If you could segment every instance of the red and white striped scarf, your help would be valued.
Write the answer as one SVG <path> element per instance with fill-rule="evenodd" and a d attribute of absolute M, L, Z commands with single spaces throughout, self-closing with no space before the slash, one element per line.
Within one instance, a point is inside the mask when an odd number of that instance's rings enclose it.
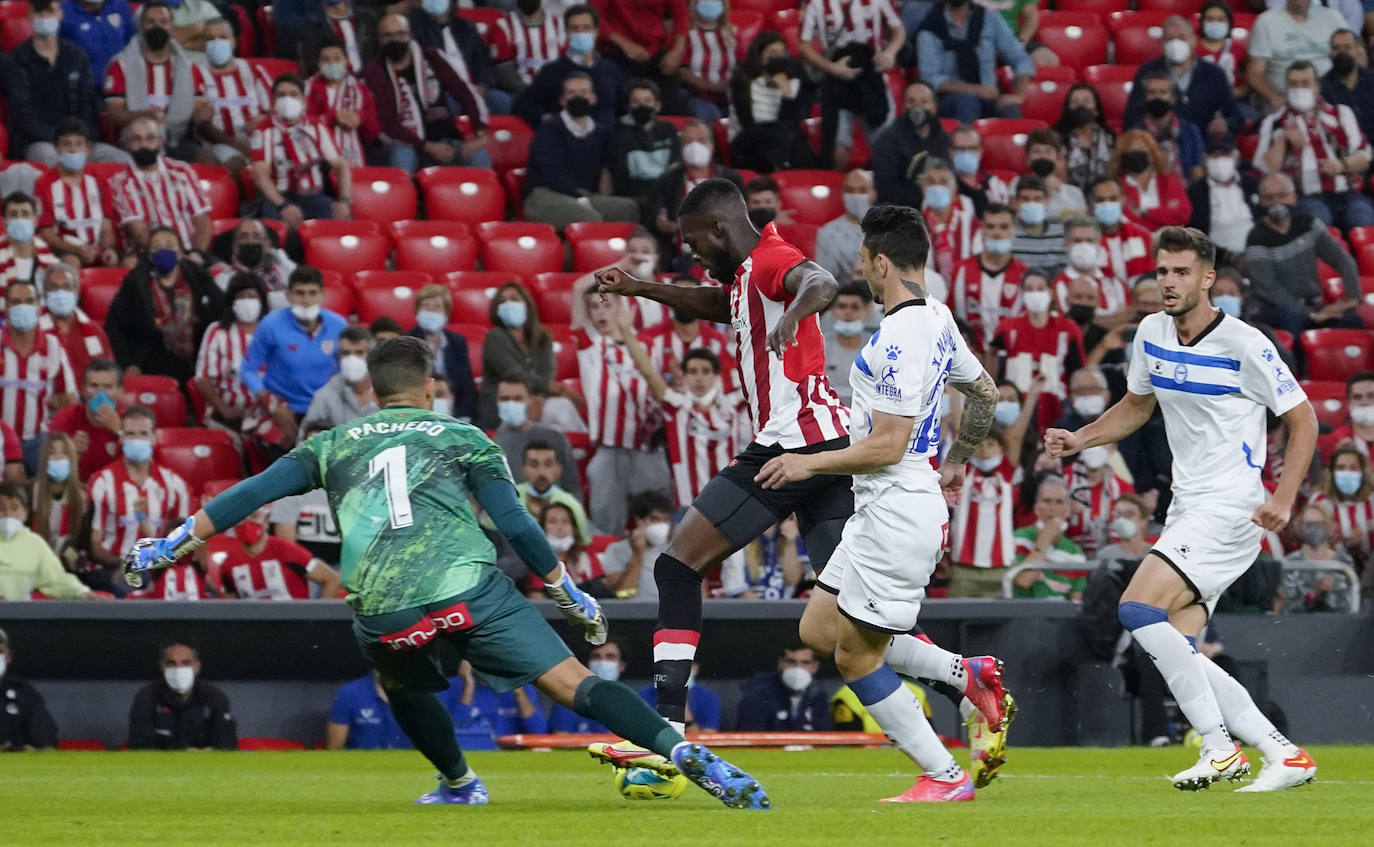
<path fill-rule="evenodd" d="M 1312 150 L 1318 162 L 1329 159 L 1341 159 L 1351 154 L 1362 139 L 1350 139 L 1342 125 L 1337 107 L 1318 97 L 1314 111 L 1316 121 L 1308 121 L 1306 117 L 1286 105 L 1276 118 L 1273 125 L 1273 131 L 1276 135 L 1290 128 L 1295 128 L 1307 134 L 1307 144 Z M 1290 147 L 1285 154 L 1281 169 L 1292 178 L 1297 185 L 1302 186 L 1302 168 L 1303 148 L 1294 149 Z M 1320 176 L 1322 192 L 1346 191 L 1350 185 L 1344 176 L 1332 176 L 1321 172 Z"/>
<path fill-rule="evenodd" d="M 414 95 L 415 90 L 399 75 L 389 62 L 384 63 L 393 88 L 398 114 L 404 127 L 419 136 L 425 139 L 425 124 L 424 115 L 428 105 L 439 99 L 442 93 L 438 79 L 424 56 L 424 51 L 413 40 L 410 44 L 411 66 L 420 98 L 418 103 Z"/>

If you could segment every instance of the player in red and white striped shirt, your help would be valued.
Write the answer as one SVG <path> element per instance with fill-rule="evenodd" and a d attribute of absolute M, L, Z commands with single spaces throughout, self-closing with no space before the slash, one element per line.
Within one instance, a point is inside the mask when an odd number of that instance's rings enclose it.
<path fill-rule="evenodd" d="M 320 585 L 319 597 L 332 600 L 341 584 L 340 575 L 300 545 L 268 534 L 266 530 L 269 509 L 265 507 L 258 510 L 229 532 L 213 538 L 207 545 L 208 554 L 207 581 L 222 595 L 244 599 L 285 601 L 311 599 L 311 584 Z"/>
<path fill-rule="evenodd" d="M 213 110 L 213 117 L 208 126 L 202 125 L 199 131 L 212 146 L 211 150 L 216 160 L 236 173 L 249 163 L 251 133 L 270 107 L 271 81 L 263 67 L 250 65 L 245 59 L 235 58 L 233 49 L 236 39 L 232 28 L 227 20 L 220 19 L 206 25 L 206 38 L 218 42 L 227 41 L 231 46 L 226 56 L 214 55 L 220 51 L 207 48 L 208 72 L 203 75 L 204 96 Z M 222 64 L 215 64 L 215 59 L 222 59 Z"/>
<path fill-rule="evenodd" d="M 143 407 L 135 406 L 125 411 L 122 417 L 121 436 L 123 456 L 97 472 L 89 482 L 89 496 L 92 519 L 91 554 L 97 562 L 110 567 L 118 566 L 122 557 L 139 538 L 161 534 L 196 508 L 190 499 L 186 481 L 178 474 L 153 462 L 153 451 L 156 438 L 155 419 L 152 412 Z"/>
<path fill-rule="evenodd" d="M 26 462 L 31 472 L 36 467 L 37 439 L 46 432 L 49 408 L 59 408 L 73 402 L 76 389 L 76 381 L 65 352 L 56 336 L 38 330 L 39 310 L 36 288 L 30 283 L 19 281 L 10 283 L 5 291 L 6 301 L 5 327 L 0 332 L 0 417 L 12 425 L 25 445 Z"/>
<path fill-rule="evenodd" d="M 195 370 L 196 386 L 206 400 L 205 421 L 206 426 L 218 425 L 236 432 L 257 402 L 240 378 L 242 361 L 260 320 L 268 311 L 267 288 L 259 276 L 241 273 L 233 276 L 225 292 L 226 315 L 207 329 L 202 339 Z"/>
<path fill-rule="evenodd" d="M 343 219 L 350 217 L 351 189 L 350 169 L 336 146 L 333 132 L 325 123 L 305 117 L 304 83 L 293 75 L 283 75 L 273 85 L 273 115 L 254 132 L 251 145 L 254 183 L 262 196 L 260 210 L 263 217 L 283 220 L 294 229 L 304 219 L 330 218 Z M 328 163 L 338 188 L 338 201 L 327 194 L 321 163 Z"/>
<path fill-rule="evenodd" d="M 114 213 L 123 234 L 126 248 L 146 248 L 150 227 L 161 225 L 173 228 L 182 240 L 184 249 L 208 251 L 212 236 L 208 203 L 200 189 L 196 173 L 188 164 L 163 156 L 163 133 L 160 125 L 149 117 L 134 119 L 126 131 L 130 152 L 136 163 L 114 176 L 110 182 Z"/>
<path fill-rule="evenodd" d="M 488 29 L 486 36 L 494 63 L 513 62 L 515 71 L 524 84 L 528 85 L 543 65 L 559 57 L 566 51 L 567 44 L 562 15 L 549 13 L 541 5 L 530 16 L 517 9 Z"/>
<path fill-rule="evenodd" d="M 983 249 L 981 253 L 956 264 L 950 283 L 953 311 L 970 325 L 976 346 L 981 348 L 994 336 L 1001 320 L 1021 314 L 1020 284 L 1027 267 L 1012 255 L 1014 228 L 1012 211 L 1006 206 L 992 204 L 986 209 L 982 219 Z"/>
<path fill-rule="evenodd" d="M 113 209 L 108 184 L 85 171 L 85 162 L 90 152 L 90 143 L 83 125 L 77 120 L 65 121 L 57 128 L 56 145 L 59 161 L 56 169 L 45 171 L 35 184 L 34 193 L 39 206 L 38 235 L 55 252 L 73 257 L 84 266 L 102 265 L 112 266 L 118 262 L 113 225 L 108 217 Z"/>
<path fill-rule="evenodd" d="M 1004 454 L 999 433 L 994 430 L 988 434 L 969 462 L 964 489 L 951 521 L 951 555 L 956 565 L 984 568 L 1006 568 L 1015 564 L 1016 548 L 1013 535 L 1017 488 L 1013 485 L 1016 467 Z"/>
<path fill-rule="evenodd" d="M 691 28 L 687 30 L 679 74 L 679 78 L 691 94 L 690 106 L 692 114 L 708 123 L 718 120 L 724 115 L 727 104 L 729 76 L 735 63 L 736 40 L 733 31 L 721 27 L 723 14 L 709 20 L 702 15 L 698 4 L 690 3 Z"/>

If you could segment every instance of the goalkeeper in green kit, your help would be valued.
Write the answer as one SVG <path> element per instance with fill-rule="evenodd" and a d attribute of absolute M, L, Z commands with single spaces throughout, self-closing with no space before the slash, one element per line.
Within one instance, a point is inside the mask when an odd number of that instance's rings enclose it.
<path fill-rule="evenodd" d="M 129 583 L 141 586 L 146 572 L 166 567 L 197 549 L 216 532 L 231 528 L 266 503 L 321 487 L 325 489 L 341 535 L 343 583 L 355 614 L 353 631 L 364 658 L 377 672 L 396 719 L 414 745 L 439 771 L 439 787 L 419 798 L 421 804 L 486 804 L 489 792 L 463 758 L 449 714 L 434 694 L 449 687 L 435 653 L 438 640 L 449 641 L 499 693 L 533 683 L 554 701 L 667 758 L 688 779 L 734 808 L 768 808 L 769 800 L 756 780 L 703 747 L 687 741 L 626 686 L 594 677 L 577 659 L 510 579 L 494 567 L 496 551 L 481 529 L 468 499 L 474 497 L 534 573 L 542 577 L 550 596 L 569 620 L 585 629 L 587 641 L 598 645 L 607 639 L 607 624 L 596 601 L 579 590 L 556 557 L 539 526 L 520 505 L 504 454 L 481 430 L 430 410 L 433 391 L 431 350 L 422 340 L 404 336 L 379 344 L 368 357 L 368 368 L 380 412 L 312 437 L 262 473 L 225 491 L 165 538 L 141 539 L 124 559 L 124 574 Z"/>

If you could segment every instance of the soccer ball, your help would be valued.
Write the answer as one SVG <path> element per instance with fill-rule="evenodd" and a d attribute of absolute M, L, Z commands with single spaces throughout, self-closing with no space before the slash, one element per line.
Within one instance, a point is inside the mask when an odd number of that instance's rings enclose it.
<path fill-rule="evenodd" d="M 630 768 L 616 768 L 614 774 L 614 785 L 621 795 L 627 799 L 636 800 L 658 800 L 675 799 L 682 795 L 689 781 L 680 774 L 668 779 L 647 768 L 632 767 Z"/>

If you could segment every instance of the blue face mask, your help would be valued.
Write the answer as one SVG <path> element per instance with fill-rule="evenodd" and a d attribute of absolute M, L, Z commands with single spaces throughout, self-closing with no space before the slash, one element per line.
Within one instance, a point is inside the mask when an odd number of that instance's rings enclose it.
<path fill-rule="evenodd" d="M 953 168 L 957 174 L 965 176 L 976 174 L 980 165 L 980 154 L 972 151 L 959 151 L 954 154 L 952 158 Z"/>
<path fill-rule="evenodd" d="M 528 317 L 525 303 L 517 301 L 505 301 L 497 305 L 497 316 L 506 327 L 513 328 L 524 327 Z"/>
<path fill-rule="evenodd" d="M 1030 201 L 1021 204 L 1018 216 L 1022 223 L 1031 226 L 1038 226 L 1044 223 L 1046 218 L 1046 208 L 1044 203 L 1037 201 Z"/>
<path fill-rule="evenodd" d="M 720 0 L 700 0 L 696 6 L 696 12 L 699 17 L 707 21 L 716 21 L 723 15 L 724 9 L 724 3 Z"/>
<path fill-rule="evenodd" d="M 1235 318 L 1239 318 L 1241 313 L 1242 299 L 1236 295 L 1218 295 L 1212 298 L 1212 305 L 1227 315 Z"/>
<path fill-rule="evenodd" d="M 1118 201 L 1105 201 L 1096 203 L 1093 208 L 1094 216 L 1103 227 L 1114 227 L 1123 219 L 1123 205 Z"/>
<path fill-rule="evenodd" d="M 209 40 L 206 44 L 205 51 L 208 60 L 212 66 L 220 67 L 229 63 L 233 57 L 233 43 L 227 39 L 218 38 Z"/>
<path fill-rule="evenodd" d="M 169 273 L 177 266 L 179 258 L 176 251 L 171 249 L 160 249 L 152 252 L 150 259 L 152 265 L 159 275 L 165 275 Z"/>
<path fill-rule="evenodd" d="M 8 307 L 7 318 L 10 327 L 17 332 L 29 332 L 36 328 L 39 315 L 37 306 L 30 304 L 19 304 Z"/>
<path fill-rule="evenodd" d="M 71 470 L 71 461 L 68 459 L 50 459 L 48 463 L 46 473 L 50 480 L 57 483 L 63 483 L 69 478 Z"/>
<path fill-rule="evenodd" d="M 571 52 L 577 54 L 586 54 L 592 52 L 595 47 L 596 39 L 596 33 L 592 32 L 577 32 L 568 34 L 568 44 Z"/>
<path fill-rule="evenodd" d="M 129 461 L 135 463 L 143 463 L 151 460 L 153 453 L 153 442 L 149 440 L 128 438 L 122 442 L 122 451 L 125 458 Z"/>
<path fill-rule="evenodd" d="M 96 393 L 87 403 L 88 408 L 92 414 L 99 414 L 102 407 L 107 405 L 114 406 L 115 402 L 105 391 L 101 390 Z"/>
<path fill-rule="evenodd" d="M 46 304 L 49 312 L 60 318 L 64 318 L 74 313 L 77 306 L 77 296 L 75 292 L 64 290 L 50 290 L 46 296 Z"/>
<path fill-rule="evenodd" d="M 6 221 L 6 232 L 10 241 L 18 243 L 27 243 L 33 239 L 36 228 L 36 220 L 29 218 L 15 218 Z"/>
<path fill-rule="evenodd" d="M 984 244 L 985 249 L 989 254 L 998 255 L 1005 255 L 1012 252 L 1013 246 L 1013 239 L 985 239 Z"/>
<path fill-rule="evenodd" d="M 58 157 L 62 169 L 70 172 L 74 172 L 82 170 L 87 160 L 87 154 L 84 152 L 68 152 L 64 153 L 60 153 Z"/>
<path fill-rule="evenodd" d="M 1353 496 L 1358 492 L 1363 482 L 1363 475 L 1360 471 L 1348 470 L 1335 470 L 1333 474 L 1333 483 L 1338 492 L 1346 496 Z"/>
<path fill-rule="evenodd" d="M 938 211 L 942 211 L 950 207 L 952 203 L 952 192 L 948 187 L 941 185 L 932 185 L 924 189 L 925 205 L 929 208 Z"/>
<path fill-rule="evenodd" d="M 425 12 L 433 17 L 437 17 L 446 14 L 449 10 L 450 3 L 449 0 L 422 0 L 422 7 Z"/>
<path fill-rule="evenodd" d="M 428 333 L 436 333 L 443 329 L 447 321 L 443 312 L 428 310 L 419 310 L 416 315 L 417 325 L 423 330 Z"/>
<path fill-rule="evenodd" d="M 1230 25 L 1225 21 L 1205 21 L 1202 26 L 1203 34 L 1207 39 L 1214 40 L 1220 40 L 1225 38 L 1230 32 Z"/>
<path fill-rule="evenodd" d="M 995 405 L 994 418 L 996 424 L 1004 428 L 1011 426 L 1017 419 L 1020 414 L 1020 407 L 1015 401 L 1000 401 Z"/>

